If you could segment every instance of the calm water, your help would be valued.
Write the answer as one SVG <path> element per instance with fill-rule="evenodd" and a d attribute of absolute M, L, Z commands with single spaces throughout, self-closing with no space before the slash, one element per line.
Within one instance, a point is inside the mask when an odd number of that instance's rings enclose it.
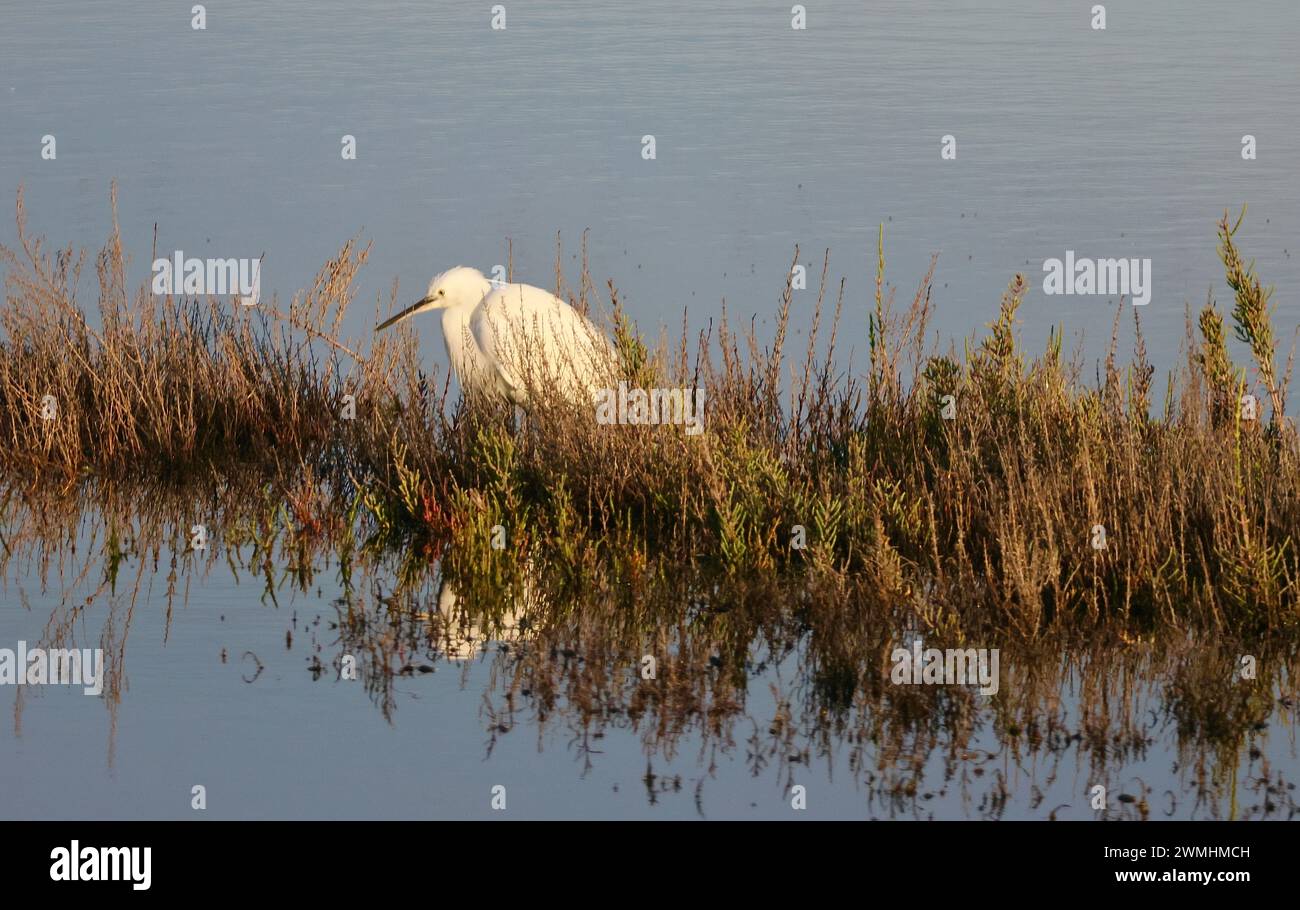
<path fill-rule="evenodd" d="M 1158 658 L 1146 645 L 1099 651 L 1079 662 L 1051 655 L 1032 667 L 1004 649 L 997 702 L 949 713 L 964 700 L 955 690 L 908 691 L 872 682 L 847 702 L 837 697 L 817 659 L 817 625 L 788 647 L 757 637 L 743 666 L 668 672 L 685 645 L 651 648 L 663 662 L 659 680 L 640 680 L 636 659 L 603 658 L 602 641 L 590 628 L 574 651 L 513 630 L 466 648 L 430 647 L 395 631 L 386 608 L 367 610 L 364 591 L 392 591 L 390 572 L 353 569 L 348 596 L 365 622 L 345 623 L 338 561 L 323 553 L 303 562 L 315 575 L 300 585 L 279 547 L 268 596 L 263 560 L 246 547 L 174 555 L 144 523 L 119 524 L 127 554 L 110 584 L 111 550 L 103 522 L 91 512 L 71 532 L 31 535 L 28 521 L 9 521 L 0 647 L 46 644 L 64 628 L 60 643 L 121 654 L 119 697 L 91 697 L 75 686 L 4 688 L 14 713 L 0 729 L 4 774 L 0 815 L 23 818 L 193 818 L 191 787 L 206 787 L 208 818 L 585 818 L 792 818 L 792 786 L 805 787 L 807 818 L 1096 818 L 1087 801 L 1096 783 L 1111 788 L 1110 816 L 1137 817 L 1139 799 L 1151 818 L 1291 817 L 1299 811 L 1294 779 L 1299 773 L 1297 656 L 1260 655 L 1261 686 L 1233 681 L 1213 642 L 1200 642 Z M 540 655 L 540 674 L 514 673 L 518 653 Z M 340 679 L 343 654 L 358 657 L 361 679 Z M 505 816 L 492 807 L 493 787 L 506 787 Z M 617 649 L 637 633 L 615 630 L 610 640 Z M 432 593 L 420 610 L 453 606 Z M 691 648 L 708 647 L 709 633 L 701 630 Z M 638 686 L 659 694 L 638 704 Z"/>
<path fill-rule="evenodd" d="M 266 257 L 263 289 L 287 295 L 304 286 L 347 237 L 363 231 L 375 244 L 362 299 L 400 283 L 403 299 L 423 289 L 431 274 L 457 262 L 487 268 L 506 259 L 506 237 L 513 238 L 517 278 L 553 285 L 556 231 L 574 253 L 587 228 L 595 280 L 614 279 L 644 329 L 716 320 L 724 296 L 735 315 L 774 313 L 795 242 L 819 275 L 822 249 L 832 248 L 832 277 L 846 276 L 850 303 L 870 300 L 877 224 L 886 222 L 889 277 L 910 297 L 932 253 L 939 253 L 935 326 L 945 340 L 984 325 L 1014 270 L 1028 268 L 1036 289 L 1024 311 L 1026 339 L 1036 349 L 1053 323 L 1084 337 L 1090 358 L 1109 340 L 1112 311 L 1103 298 L 1042 296 L 1041 262 L 1064 254 L 1151 257 L 1156 293 L 1143 314 L 1156 366 L 1172 364 L 1182 337 L 1184 305 L 1201 306 L 1211 285 L 1226 300 L 1214 250 L 1214 221 L 1227 207 L 1252 206 L 1241 244 L 1278 291 L 1280 335 L 1287 338 L 1300 320 L 1294 293 L 1300 266 L 1300 69 L 1286 64 L 1300 27 L 1291 2 L 1110 4 L 1106 31 L 1092 31 L 1086 5 L 1030 3 L 824 2 L 813 6 L 805 32 L 790 29 L 789 4 L 511 2 L 505 31 L 491 31 L 488 10 L 457 3 L 396 2 L 381 15 L 365 4 L 324 1 L 305 8 L 238 0 L 209 7 L 206 31 L 192 31 L 188 9 L 157 1 L 120 6 L 56 1 L 6 7 L 0 34 L 0 188 L 8 196 L 25 183 L 33 226 L 59 242 L 99 245 L 108 230 L 108 182 L 119 180 L 122 224 L 143 282 L 157 222 L 160 249 L 203 256 Z M 845 340 L 865 337 L 865 307 L 848 306 Z M 1241 160 L 1241 136 L 1258 138 L 1258 161 Z M 58 161 L 40 160 L 40 140 L 56 135 Z M 356 136 L 358 160 L 342 161 L 340 138 Z M 957 137 L 957 160 L 939 159 L 944 134 Z M 645 134 L 656 136 L 656 161 L 640 157 Z M 429 324 L 427 350 L 440 358 L 442 344 Z M 13 242 L 12 220 L 0 219 L 0 242 Z M 363 306 L 351 328 L 360 332 L 370 320 Z"/>
<path fill-rule="evenodd" d="M 187 4 L 47 2 L 0 10 L 0 188 L 8 199 L 25 184 L 31 226 L 57 243 L 97 246 L 109 230 L 108 183 L 119 181 L 121 225 L 142 284 L 157 223 L 159 251 L 223 257 L 266 257 L 262 292 L 291 295 L 353 234 L 375 241 L 361 287 L 364 302 L 400 281 L 400 297 L 412 298 L 433 272 L 458 262 L 491 269 L 513 239 L 516 278 L 551 285 L 557 231 L 571 255 L 587 229 L 594 279 L 614 279 L 646 335 L 716 320 L 721 310 L 770 322 L 796 242 L 815 277 L 825 247 L 849 291 L 842 348 L 862 364 L 877 224 L 885 222 L 889 275 L 907 298 L 936 252 L 935 327 L 946 340 L 986 323 L 1013 271 L 1028 270 L 1035 289 L 1022 313 L 1027 344 L 1036 349 L 1056 323 L 1098 357 L 1114 316 L 1104 298 L 1042 296 L 1041 261 L 1073 248 L 1079 255 L 1151 257 L 1156 291 L 1142 314 L 1152 359 L 1162 371 L 1176 363 L 1186 305 L 1227 298 L 1214 250 L 1214 221 L 1226 207 L 1251 206 L 1240 244 L 1277 291 L 1278 334 L 1286 345 L 1300 318 L 1294 290 L 1300 277 L 1300 70 L 1290 62 L 1300 25 L 1292 2 L 1110 4 L 1107 31 L 1090 30 L 1086 3 L 811 3 L 807 31 L 790 30 L 789 4 L 507 2 L 507 30 L 491 31 L 487 5 L 397 2 L 380 14 L 367 4 L 208 3 L 207 31 L 192 31 Z M 505 784 L 513 817 L 789 817 L 787 786 L 806 782 L 810 817 L 975 815 L 996 770 L 1012 793 L 1005 817 L 1092 816 L 1080 796 L 1088 761 L 1068 750 L 1055 770 L 1012 760 L 991 736 L 971 805 L 931 759 L 934 796 L 902 809 L 872 800 L 843 743 L 790 768 L 769 760 L 755 774 L 744 737 L 773 719 L 771 684 L 798 688 L 796 666 L 755 673 L 733 747 L 717 751 L 691 733 L 670 756 L 645 748 L 638 732 L 613 728 L 590 755 L 562 720 L 539 729 L 526 721 L 492 741 L 483 693 L 493 689 L 493 657 L 397 680 L 391 722 L 362 688 L 307 671 L 314 640 L 335 653 L 335 572 L 323 567 L 312 592 L 264 604 L 260 581 L 222 571 L 181 574 L 189 599 L 166 623 L 167 568 L 147 564 L 132 619 L 125 691 L 114 718 L 101 700 L 54 688 L 30 698 L 0 730 L 0 816 L 190 817 L 190 786 L 206 785 L 210 817 L 488 817 L 490 787 Z M 14 560 L 0 598 L 0 648 L 38 640 L 69 590 Z M 1163 728 L 1148 751 L 1124 763 L 1121 789 L 1134 777 L 1179 794 L 1178 817 L 1195 812 L 1172 732 Z M 1300 770 L 1293 728 L 1280 714 L 1237 777 Z M 97 641 L 114 602 L 92 575 L 80 639 Z M 434 319 L 422 340 L 432 361 L 443 355 Z M 1244 133 L 1258 137 L 1259 160 L 1240 159 Z M 939 159 L 942 135 L 957 137 L 957 161 Z M 340 159 L 342 135 L 356 136 L 358 160 Z M 43 135 L 57 137 L 57 161 L 40 160 Z M 349 316 L 357 334 L 371 323 L 368 303 Z M 657 160 L 641 159 L 642 135 L 655 135 Z M 12 219 L 2 219 L 0 244 L 16 240 Z M 795 300 L 805 321 L 815 290 Z"/>

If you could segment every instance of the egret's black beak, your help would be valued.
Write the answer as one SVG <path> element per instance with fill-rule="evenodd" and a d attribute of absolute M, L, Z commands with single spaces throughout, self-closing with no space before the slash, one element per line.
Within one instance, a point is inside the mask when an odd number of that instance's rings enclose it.
<path fill-rule="evenodd" d="M 391 317 L 377 326 L 375 331 L 378 332 L 391 326 L 418 312 L 424 307 L 433 302 L 434 298 L 426 296 L 414 304 Z"/>

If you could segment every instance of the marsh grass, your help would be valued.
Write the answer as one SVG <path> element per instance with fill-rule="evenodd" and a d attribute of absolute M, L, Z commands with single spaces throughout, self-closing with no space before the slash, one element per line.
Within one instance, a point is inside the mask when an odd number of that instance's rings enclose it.
<path fill-rule="evenodd" d="M 339 334 L 369 249 L 350 240 L 302 294 L 250 308 L 131 290 L 118 231 L 94 260 L 99 296 L 91 309 L 79 297 L 86 257 L 31 237 L 19 195 L 17 249 L 5 251 L 5 301 L 0 314 L 0 473 L 8 499 L 159 483 L 198 489 L 258 486 L 298 537 L 347 531 L 358 550 L 395 558 L 400 586 L 417 586 L 435 567 L 474 601 L 485 591 L 521 590 L 527 575 L 567 607 L 606 595 L 631 616 L 645 608 L 640 592 L 691 573 L 738 591 L 792 587 L 810 593 L 839 631 L 823 658 L 850 668 L 870 639 L 862 618 L 886 616 L 956 641 L 1003 633 L 1022 638 L 1205 630 L 1242 637 L 1296 633 L 1300 486 L 1295 432 L 1284 414 L 1291 369 L 1277 367 L 1268 292 L 1239 254 L 1227 215 L 1219 224 L 1219 251 L 1235 301 L 1229 316 L 1254 359 L 1255 384 L 1228 354 L 1224 317 L 1211 301 L 1188 328 L 1185 355 L 1157 409 L 1140 324 L 1132 363 L 1120 367 L 1116 333 L 1097 382 L 1086 383 L 1080 354 L 1064 357 L 1060 332 L 1037 357 L 1021 349 L 1015 326 L 1030 286 L 1022 274 L 1012 278 L 986 334 L 940 352 L 928 335 L 933 264 L 905 306 L 886 288 L 882 233 L 869 325 L 867 375 L 847 375 L 836 359 L 845 288 L 830 286 L 826 259 L 804 350 L 789 349 L 795 293 L 787 283 L 771 343 L 734 328 L 725 308 L 715 331 L 648 344 L 624 313 L 614 285 L 602 314 L 585 263 L 574 304 L 607 322 L 630 382 L 645 387 L 705 387 L 705 432 L 690 438 L 673 426 L 608 426 L 543 394 L 522 422 L 501 406 L 449 397 L 447 377 L 423 370 L 411 332 L 350 339 Z M 1239 400 L 1258 390 L 1259 419 L 1243 420 Z M 805 528 L 807 548 L 793 547 L 795 525 Z M 505 530 L 506 549 L 492 547 L 497 525 Z M 1098 524 L 1105 529 L 1105 548 L 1092 546 Z M 55 419 L 41 418 L 48 400 L 58 404 Z M 356 419 L 341 418 L 350 399 Z"/>

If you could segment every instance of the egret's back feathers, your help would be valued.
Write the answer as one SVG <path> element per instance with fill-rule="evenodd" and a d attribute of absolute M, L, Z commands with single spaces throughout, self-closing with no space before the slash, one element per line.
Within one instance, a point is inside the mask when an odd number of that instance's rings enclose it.
<path fill-rule="evenodd" d="M 510 284 L 491 290 L 475 310 L 469 323 L 479 348 L 494 367 L 501 394 L 524 407 L 537 395 L 551 390 L 574 404 L 592 405 L 596 391 L 613 385 L 618 357 L 612 345 L 599 329 L 574 308 L 548 291 L 528 285 Z"/>

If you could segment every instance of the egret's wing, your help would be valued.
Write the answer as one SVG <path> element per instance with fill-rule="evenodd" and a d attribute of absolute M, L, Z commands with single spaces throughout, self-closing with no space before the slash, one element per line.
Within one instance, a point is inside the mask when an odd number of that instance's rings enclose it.
<path fill-rule="evenodd" d="M 469 327 L 487 370 L 491 372 L 493 380 L 503 394 L 511 400 L 519 403 L 525 384 L 513 366 L 514 357 L 510 353 L 510 327 L 499 304 L 490 305 L 489 301 L 498 291 L 493 291 L 474 309 L 469 322 Z"/>
<path fill-rule="evenodd" d="M 492 291 L 476 309 L 471 325 L 479 346 L 493 362 L 510 395 L 517 400 L 527 398 L 530 389 L 549 388 L 576 402 L 589 403 L 595 390 L 612 384 L 618 357 L 612 345 L 599 329 L 576 310 L 549 292 L 531 286 L 512 284 Z"/>

